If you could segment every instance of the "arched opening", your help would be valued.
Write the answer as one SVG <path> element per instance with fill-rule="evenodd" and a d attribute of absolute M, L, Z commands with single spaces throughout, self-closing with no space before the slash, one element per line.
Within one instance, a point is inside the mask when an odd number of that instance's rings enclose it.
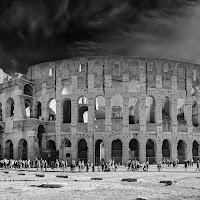
<path fill-rule="evenodd" d="M 186 153 L 187 147 L 186 143 L 182 140 L 179 140 L 177 147 L 177 152 L 179 163 L 183 163 L 186 158 Z"/>
<path fill-rule="evenodd" d="M 129 124 L 135 124 L 139 123 L 139 101 L 138 99 L 133 97 L 134 98 L 130 98 L 129 101 Z"/>
<path fill-rule="evenodd" d="M 87 153 L 88 149 L 87 144 L 85 140 L 86 139 L 81 139 L 78 143 L 78 158 L 80 161 L 84 161 L 86 164 L 88 159 L 87 158 Z"/>
<path fill-rule="evenodd" d="M 54 74 L 54 68 L 50 67 L 49 72 L 49 76 L 53 76 Z"/>
<path fill-rule="evenodd" d="M 30 118 L 32 113 L 32 103 L 29 99 L 25 99 L 25 113 L 27 118 Z"/>
<path fill-rule="evenodd" d="M 129 92 L 132 92 L 139 93 L 140 89 L 140 86 L 139 81 L 133 79 L 133 81 L 132 79 L 129 83 Z"/>
<path fill-rule="evenodd" d="M 71 100 L 67 98 L 67 99 L 64 100 L 63 105 L 63 123 L 71 123 Z"/>
<path fill-rule="evenodd" d="M 111 155 L 111 159 L 114 159 L 115 163 L 119 163 L 122 164 L 122 144 L 121 140 L 117 139 L 112 141 Z"/>
<path fill-rule="evenodd" d="M 155 144 L 153 140 L 152 139 L 148 139 L 148 140 L 146 144 L 146 158 L 149 162 L 151 164 L 156 163 L 155 152 Z"/>
<path fill-rule="evenodd" d="M 118 94 L 116 95 L 113 97 L 112 96 L 111 103 L 112 115 L 112 119 L 122 119 L 123 117 L 123 97 L 122 99 L 121 95 Z"/>
<path fill-rule="evenodd" d="M 8 98 L 10 99 L 7 99 L 6 104 L 6 117 L 10 117 L 14 116 L 14 100 L 12 98 Z"/>
<path fill-rule="evenodd" d="M 194 101 L 192 107 L 192 123 L 196 128 L 198 125 L 198 105 L 196 101 Z"/>
<path fill-rule="evenodd" d="M 7 140 L 5 144 L 5 158 L 8 159 L 13 159 L 13 144 L 11 140 Z"/>
<path fill-rule="evenodd" d="M 37 119 L 40 119 L 42 115 L 42 111 L 41 104 L 40 102 L 37 102 Z"/>
<path fill-rule="evenodd" d="M 27 160 L 27 152 L 28 150 L 27 145 L 27 141 L 25 139 L 21 139 L 18 144 L 18 159 Z"/>
<path fill-rule="evenodd" d="M 24 87 L 24 94 L 27 95 L 32 96 L 33 95 L 33 91 L 32 87 L 28 84 L 27 83 Z"/>
<path fill-rule="evenodd" d="M 71 147 L 71 143 L 70 140 L 65 140 L 65 141 L 64 145 L 65 143 L 65 147 Z"/>
<path fill-rule="evenodd" d="M 49 140 L 47 143 L 47 145 L 46 149 L 52 151 L 56 151 L 56 145 L 54 141 L 53 140 Z"/>
<path fill-rule="evenodd" d="M 78 103 L 78 123 L 88 123 L 88 101 L 87 97 L 82 96 L 82 97 L 79 98 Z"/>
<path fill-rule="evenodd" d="M 57 100 L 53 99 L 49 102 L 48 109 L 49 113 L 49 117 L 48 120 L 51 121 L 55 121 L 56 119 L 56 101 Z"/>
<path fill-rule="evenodd" d="M 96 120 L 101 119 L 105 119 L 105 98 L 102 96 L 98 96 L 97 98 L 96 96 L 95 103 L 95 118 Z"/>
<path fill-rule="evenodd" d="M 67 159 L 68 163 L 71 163 L 72 162 L 71 157 L 72 148 L 71 147 L 72 145 L 70 140 L 66 139 L 64 139 L 63 144 L 63 155 L 62 159 L 66 161 Z"/>
<path fill-rule="evenodd" d="M 168 140 L 166 138 L 163 142 L 162 147 L 162 158 L 165 159 L 170 159 L 170 144 Z"/>
<path fill-rule="evenodd" d="M 199 158 L 199 144 L 195 139 L 193 142 L 192 153 L 194 162 L 198 162 L 197 161 Z"/>
<path fill-rule="evenodd" d="M 178 98 L 177 103 L 177 119 L 179 126 L 181 125 L 185 125 L 186 123 L 185 117 L 184 114 L 185 104 L 185 100 L 182 98 Z"/>
<path fill-rule="evenodd" d="M 146 99 L 146 123 L 155 123 L 155 98 L 150 96 L 149 95 Z"/>
<path fill-rule="evenodd" d="M 68 87 L 64 87 L 62 90 L 61 94 L 64 95 L 72 94 L 72 87 L 70 86 Z"/>
<path fill-rule="evenodd" d="M 132 160 L 133 160 L 137 159 L 138 161 L 139 157 L 139 144 L 137 140 L 136 139 L 132 139 L 129 143 L 129 147 L 130 151 L 129 152 L 131 161 Z"/>
<path fill-rule="evenodd" d="M 169 97 L 166 97 L 163 99 L 162 112 L 163 128 L 164 131 L 170 131 L 171 121 L 171 117 L 170 106 L 170 102 Z"/>
<path fill-rule="evenodd" d="M 56 161 L 54 160 L 58 159 L 58 152 L 56 150 L 56 143 L 52 140 L 48 140 L 50 141 L 47 141 L 46 149 L 47 157 L 47 162 L 50 163 L 52 161 Z"/>
<path fill-rule="evenodd" d="M 99 167 L 101 160 L 104 160 L 104 155 L 105 151 L 104 153 L 104 147 L 103 140 L 100 139 L 96 141 L 95 148 L 95 165 L 98 165 Z"/>
<path fill-rule="evenodd" d="M 2 108 L 2 104 L 0 102 L 0 121 L 3 121 L 3 117 Z"/>
<path fill-rule="evenodd" d="M 43 125 L 39 125 L 38 130 L 37 136 L 38 140 L 38 145 L 40 149 L 41 151 L 42 149 L 42 144 L 43 134 L 45 133 L 45 129 Z"/>

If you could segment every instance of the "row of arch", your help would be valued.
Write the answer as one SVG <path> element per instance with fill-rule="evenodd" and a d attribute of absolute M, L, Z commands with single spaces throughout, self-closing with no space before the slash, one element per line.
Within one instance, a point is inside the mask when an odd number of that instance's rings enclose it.
<path fill-rule="evenodd" d="M 111 98 L 111 117 L 114 119 L 123 119 L 123 99 L 121 95 L 117 94 Z M 78 123 L 88 123 L 88 100 L 86 96 L 82 96 L 77 100 L 78 112 Z M 129 98 L 129 124 L 134 124 L 139 123 L 139 101 L 136 97 Z M 146 123 L 155 123 L 156 119 L 155 118 L 156 102 L 154 96 L 148 96 L 146 99 Z M 101 119 L 105 119 L 105 98 L 102 96 L 97 96 L 94 101 L 95 115 L 95 120 Z M 171 104 L 168 96 L 163 99 L 162 112 L 162 118 L 164 124 L 168 124 L 171 118 Z M 68 97 L 62 102 L 62 107 L 63 123 L 71 123 L 71 101 Z M 177 119 L 180 124 L 186 124 L 185 115 L 185 101 L 182 97 L 177 100 Z M 47 120 L 51 121 L 52 120 L 56 120 L 56 99 L 50 99 L 47 104 L 47 109 L 48 113 Z M 24 101 L 25 111 L 26 117 L 33 117 L 33 103 L 31 99 L 25 99 Z M 10 117 L 14 115 L 14 100 L 10 97 L 6 102 L 6 117 Z M 198 127 L 198 105 L 196 101 L 194 101 L 192 107 L 192 122 L 194 126 Z M 37 107 L 36 112 L 36 118 L 40 119 L 42 116 L 42 105 L 38 100 L 36 107 Z M 31 96 L 33 95 L 33 91 L 32 87 L 27 83 L 24 87 L 24 94 Z M 138 85 L 134 81 L 131 86 L 132 91 L 138 92 Z M 62 94 L 70 94 L 69 89 L 64 88 Z M 2 120 L 2 106 L 0 102 L 0 120 Z"/>
<path fill-rule="evenodd" d="M 114 161 L 121 163 L 122 163 L 123 151 L 122 143 L 121 140 L 117 139 L 112 141 L 111 148 L 111 158 L 116 160 Z M 146 158 L 152 163 L 156 161 L 156 142 L 152 139 L 148 139 L 146 143 Z M 85 139 L 81 139 L 78 143 L 78 159 L 87 162 L 88 158 L 88 148 L 87 143 Z M 139 159 L 139 147 L 140 145 L 137 139 L 131 139 L 129 143 L 129 159 Z M 104 148 L 103 140 L 98 139 L 95 143 L 95 162 L 98 163 L 100 162 L 100 159 L 104 158 L 105 151 Z M 180 162 L 182 162 L 186 159 L 187 149 L 187 145 L 185 141 L 183 140 L 179 140 L 177 144 L 177 155 Z M 29 158 L 28 157 L 28 145 L 26 140 L 25 139 L 21 139 L 18 143 L 18 158 L 25 159 Z M 172 157 L 171 152 L 171 143 L 168 139 L 164 139 L 162 143 L 162 158 L 170 158 Z M 13 159 L 13 144 L 11 140 L 7 140 L 5 143 L 5 158 L 12 159 Z M 194 160 L 198 159 L 199 153 L 199 144 L 195 139 L 193 142 L 192 151 L 192 155 Z M 54 141 L 53 140 L 49 140 L 46 145 L 46 149 L 52 151 L 56 151 L 56 145 Z M 64 143 L 64 147 L 70 148 L 71 144 L 70 140 L 65 140 Z"/>
<path fill-rule="evenodd" d="M 111 118 L 116 119 L 123 119 L 123 99 L 121 95 L 118 94 L 111 98 Z M 134 124 L 139 123 L 139 101 L 136 97 L 129 98 L 129 124 Z M 88 123 L 88 101 L 87 97 L 83 96 L 78 99 L 78 123 Z M 156 121 L 155 113 L 156 107 L 156 102 L 154 96 L 148 96 L 146 99 L 146 123 L 155 123 Z M 95 120 L 101 119 L 105 119 L 105 106 L 106 108 L 105 99 L 103 96 L 96 96 L 94 104 Z M 162 114 L 163 124 L 168 124 L 171 119 L 171 105 L 169 97 L 165 97 L 163 100 L 162 109 Z M 179 124 L 186 124 L 185 115 L 185 100 L 181 98 L 178 98 L 177 103 L 177 120 Z M 64 100 L 62 107 L 63 107 L 63 123 L 71 123 L 71 100 L 68 98 Z M 195 127 L 199 126 L 198 125 L 198 105 L 196 101 L 194 101 L 192 107 L 192 122 Z"/>

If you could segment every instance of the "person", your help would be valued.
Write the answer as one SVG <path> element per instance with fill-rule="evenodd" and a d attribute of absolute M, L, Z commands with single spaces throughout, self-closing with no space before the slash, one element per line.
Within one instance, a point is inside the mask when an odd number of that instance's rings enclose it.
<path fill-rule="evenodd" d="M 81 161 L 79 160 L 78 164 L 79 172 L 81 171 Z"/>
<path fill-rule="evenodd" d="M 197 166 L 196 171 L 199 171 L 199 166 L 200 168 L 199 164 L 200 166 L 199 158 L 197 161 Z"/>
<path fill-rule="evenodd" d="M 118 166 L 117 165 L 114 161 L 114 171 L 116 171 Z"/>
<path fill-rule="evenodd" d="M 144 161 L 143 166 L 143 171 L 146 171 L 146 163 Z"/>
<path fill-rule="evenodd" d="M 89 170 L 89 165 L 90 167 L 89 159 L 86 166 L 86 172 L 90 171 Z"/>
<path fill-rule="evenodd" d="M 46 159 L 44 162 L 44 167 L 46 172 L 47 170 L 47 168 L 48 164 Z"/>
<path fill-rule="evenodd" d="M 161 171 L 161 168 L 162 164 L 163 163 L 159 162 L 157 164 L 158 171 Z"/>
<path fill-rule="evenodd" d="M 187 169 L 187 165 L 188 165 L 187 161 L 184 162 L 185 172 Z"/>
<path fill-rule="evenodd" d="M 146 161 L 146 171 L 150 170 L 149 169 L 149 161 Z"/>
<path fill-rule="evenodd" d="M 104 171 L 105 165 L 104 160 L 101 160 L 101 167 L 103 173 Z"/>
<path fill-rule="evenodd" d="M 84 159 L 81 164 L 81 168 L 83 171 L 85 164 L 84 163 Z"/>

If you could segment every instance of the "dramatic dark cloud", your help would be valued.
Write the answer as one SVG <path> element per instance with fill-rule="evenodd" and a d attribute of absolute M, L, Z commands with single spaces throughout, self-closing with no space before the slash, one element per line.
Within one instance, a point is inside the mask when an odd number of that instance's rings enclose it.
<path fill-rule="evenodd" d="M 26 73 L 28 66 L 38 63 L 79 56 L 84 56 L 117 54 L 123 55 L 142 56 L 159 57 L 186 60 L 198 62 L 200 53 L 199 47 L 200 39 L 200 5 L 198 0 L 100 0 L 36 0 L 0 0 L 0 67 L 9 73 L 16 72 Z"/>

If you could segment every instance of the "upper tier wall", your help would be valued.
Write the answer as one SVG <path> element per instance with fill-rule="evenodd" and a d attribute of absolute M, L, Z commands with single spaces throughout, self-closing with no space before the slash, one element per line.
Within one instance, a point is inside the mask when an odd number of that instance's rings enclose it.
<path fill-rule="evenodd" d="M 70 59 L 43 63 L 29 67 L 28 72 L 28 79 L 32 80 L 33 82 L 37 82 L 38 88 L 41 83 L 46 82 L 48 87 L 49 86 L 55 85 L 55 78 L 62 78 L 71 83 L 71 76 L 77 76 L 77 79 L 81 84 L 83 88 L 87 86 L 87 79 L 88 75 L 94 75 L 94 81 L 95 87 L 102 87 L 103 80 L 102 77 L 104 75 L 110 75 L 119 81 L 122 79 L 123 75 L 129 75 L 129 81 L 133 79 L 140 81 L 140 74 L 142 74 L 146 77 L 147 87 L 153 88 L 156 87 L 156 75 L 160 75 L 162 78 L 163 88 L 171 89 L 171 84 L 173 76 L 177 77 L 177 85 L 179 90 L 186 90 L 186 82 L 188 78 L 192 81 L 193 85 L 196 85 L 200 80 L 200 65 L 192 63 L 187 62 L 164 59 L 145 58 L 133 57 L 111 56 L 105 57 L 87 57 Z M 48 74 L 50 69 L 52 69 L 52 75 Z M 80 72 L 80 70 L 80 63 L 82 68 Z"/>

